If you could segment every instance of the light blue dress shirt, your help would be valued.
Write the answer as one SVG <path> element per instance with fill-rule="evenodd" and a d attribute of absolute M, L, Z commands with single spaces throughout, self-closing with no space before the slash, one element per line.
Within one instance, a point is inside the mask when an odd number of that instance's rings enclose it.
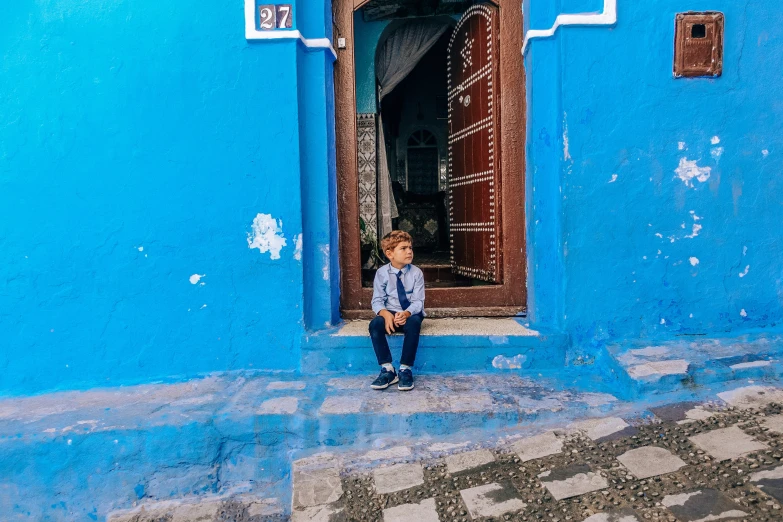
<path fill-rule="evenodd" d="M 425 294 L 423 273 L 419 268 L 413 265 L 407 265 L 400 270 L 396 269 L 389 263 L 377 270 L 373 285 L 372 308 L 376 315 L 384 309 L 394 313 L 401 311 L 408 311 L 412 316 L 424 311 Z M 410 305 L 406 310 L 402 310 L 397 291 L 397 272 L 402 272 L 402 280 Z"/>

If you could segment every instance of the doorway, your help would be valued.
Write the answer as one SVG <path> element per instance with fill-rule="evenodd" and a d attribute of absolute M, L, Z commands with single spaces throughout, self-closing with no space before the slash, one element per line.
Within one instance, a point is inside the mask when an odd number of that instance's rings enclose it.
<path fill-rule="evenodd" d="M 520 6 L 502 0 L 498 5 L 448 0 L 413 4 L 389 0 L 334 0 L 336 36 L 347 42 L 335 65 L 335 78 L 341 278 L 341 311 L 344 319 L 368 316 L 374 272 L 385 261 L 368 254 L 368 245 L 392 228 L 409 231 L 414 238 L 415 264 L 424 270 L 427 287 L 427 312 L 432 316 L 514 316 L 525 309 L 524 144 L 524 78 L 521 53 L 522 23 Z M 367 55 L 368 27 L 375 30 L 375 51 L 384 54 L 372 76 L 375 104 L 367 103 L 367 76 L 362 58 Z M 370 133 L 377 140 L 371 146 L 361 139 Z M 375 192 L 362 184 L 375 178 Z M 377 22 L 385 23 L 383 32 L 377 31 Z M 406 70 L 399 63 L 412 63 L 416 63 Z M 378 168 L 368 176 L 367 169 L 373 165 Z"/>

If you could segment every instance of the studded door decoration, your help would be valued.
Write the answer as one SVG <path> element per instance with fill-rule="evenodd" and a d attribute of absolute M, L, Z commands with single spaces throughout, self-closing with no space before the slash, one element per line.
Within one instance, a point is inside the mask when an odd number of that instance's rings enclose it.
<path fill-rule="evenodd" d="M 499 127 L 498 54 L 499 37 L 497 8 L 489 4 L 479 4 L 469 8 L 456 25 L 450 40 L 448 50 L 448 110 L 449 138 L 448 142 L 450 250 L 452 271 L 473 278 L 498 283 L 502 282 L 501 261 L 500 164 L 498 131 Z"/>

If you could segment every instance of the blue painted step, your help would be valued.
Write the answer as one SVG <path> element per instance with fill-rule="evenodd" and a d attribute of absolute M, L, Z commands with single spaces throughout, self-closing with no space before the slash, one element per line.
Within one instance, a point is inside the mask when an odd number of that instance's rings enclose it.
<path fill-rule="evenodd" d="M 565 364 L 565 353 L 569 337 L 561 333 L 550 333 L 531 330 L 524 326 L 523 321 L 517 318 L 469 318 L 465 319 L 424 319 L 416 363 L 416 371 L 422 373 L 471 371 L 492 372 L 512 369 L 531 370 L 562 368 Z M 377 364 L 368 333 L 368 321 L 352 321 L 334 328 L 304 335 L 302 341 L 302 359 L 301 368 L 303 373 L 327 372 L 371 373 L 377 370 Z M 397 361 L 401 350 L 403 338 L 400 334 L 391 336 L 389 344 Z"/>
<path fill-rule="evenodd" d="M 717 382 L 776 379 L 783 376 L 783 335 L 777 331 L 764 330 L 747 333 L 737 337 L 680 340 L 661 343 L 634 341 L 607 346 L 605 359 L 603 364 L 605 371 L 614 373 L 630 393 L 623 398 L 632 398 L 648 394 L 658 394 L 708 385 Z"/>

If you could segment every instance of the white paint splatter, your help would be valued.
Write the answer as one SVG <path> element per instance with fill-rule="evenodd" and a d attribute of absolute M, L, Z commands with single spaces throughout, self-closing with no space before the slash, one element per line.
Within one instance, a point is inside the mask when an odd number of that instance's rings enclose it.
<path fill-rule="evenodd" d="M 139 252 L 143 252 L 144 248 L 143 246 L 139 246 L 141 247 L 137 247 L 137 249 Z"/>
<path fill-rule="evenodd" d="M 738 274 L 739 277 L 741 278 L 745 277 L 748 273 L 750 268 L 750 265 L 747 265 L 744 270 L 744 271 Z"/>
<path fill-rule="evenodd" d="M 259 213 L 254 219 L 252 226 L 252 232 L 247 234 L 247 242 L 250 249 L 258 248 L 261 253 L 270 252 L 270 258 L 273 260 L 280 259 L 280 251 L 287 243 L 282 231 L 282 220 L 276 220 L 269 214 L 263 214 Z"/>
<path fill-rule="evenodd" d="M 765 149 L 764 149 L 761 151 L 763 156 L 766 157 L 769 155 L 769 150 Z"/>
<path fill-rule="evenodd" d="M 711 143 L 712 145 L 716 145 L 720 143 L 720 138 L 717 136 L 715 136 L 711 138 Z"/>
<path fill-rule="evenodd" d="M 693 179 L 695 179 L 701 182 L 705 182 L 710 178 L 711 172 L 711 167 L 699 167 L 697 164 L 697 160 L 689 160 L 685 157 L 680 159 L 678 168 L 674 171 L 681 180 L 689 187 L 694 187 Z"/>
<path fill-rule="evenodd" d="M 703 218 L 695 214 L 695 211 L 692 210 L 688 213 L 690 213 L 694 221 L 698 221 L 702 219 Z"/>
<path fill-rule="evenodd" d="M 202 277 L 205 277 L 205 274 L 194 274 L 189 277 L 189 282 L 194 285 L 195 285 L 199 282 Z"/>
<path fill-rule="evenodd" d="M 666 321 L 663 317 L 662 319 L 661 317 L 660 322 L 661 325 L 665 325 L 666 323 Z"/>
<path fill-rule="evenodd" d="M 685 238 L 694 238 L 698 236 L 703 227 L 702 225 L 698 224 L 693 224 L 692 229 L 692 233 L 690 234 L 685 236 Z"/>
<path fill-rule="evenodd" d="M 661 238 L 663 238 L 663 235 L 660 233 L 656 233 L 655 236 Z"/>
<path fill-rule="evenodd" d="M 203 304 L 200 308 L 201 309 L 203 309 L 207 307 L 207 304 Z"/>
<path fill-rule="evenodd" d="M 693 314 L 691 314 L 693 313 L 689 314 L 689 318 L 693 318 Z"/>
<path fill-rule="evenodd" d="M 614 183 L 618 179 L 618 175 L 616 174 L 612 174 L 610 181 L 607 183 Z"/>
<path fill-rule="evenodd" d="M 747 311 L 746 313 L 745 309 L 741 309 L 740 314 L 741 317 L 747 317 Z"/>
<path fill-rule="evenodd" d="M 682 223 L 681 226 L 682 229 L 685 229 L 686 227 L 685 223 Z"/>
<path fill-rule="evenodd" d="M 691 265 L 695 267 L 696 266 L 700 263 L 699 259 L 695 257 L 690 257 L 689 260 Z"/>
<path fill-rule="evenodd" d="M 302 257 L 302 251 L 303 245 L 302 234 L 294 235 L 294 241 L 295 249 L 294 256 L 293 256 L 295 260 L 300 261 Z"/>
<path fill-rule="evenodd" d="M 746 256 L 747 254 L 748 249 L 747 246 L 744 246 L 743 249 L 743 256 Z"/>
<path fill-rule="evenodd" d="M 715 163 L 719 163 L 721 157 L 724 151 L 724 147 L 713 147 L 711 150 L 711 154 L 712 158 L 717 162 Z"/>
<path fill-rule="evenodd" d="M 686 144 L 684 141 L 680 141 L 679 143 L 678 141 L 678 150 L 681 150 L 679 151 L 685 150 L 686 146 Z"/>

